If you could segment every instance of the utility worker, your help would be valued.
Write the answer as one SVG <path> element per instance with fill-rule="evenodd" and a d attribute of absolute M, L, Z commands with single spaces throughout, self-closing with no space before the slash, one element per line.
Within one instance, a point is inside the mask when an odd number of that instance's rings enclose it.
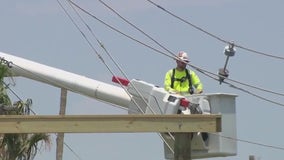
<path fill-rule="evenodd" d="M 176 68 L 170 70 L 166 73 L 164 82 L 164 86 L 165 90 L 171 92 L 180 94 L 184 95 L 197 93 L 198 94 L 203 92 L 203 86 L 199 78 L 194 71 L 187 69 L 186 67 L 189 60 L 186 52 L 182 51 L 181 51 L 177 54 L 176 61 L 177 64 Z"/>
<path fill-rule="evenodd" d="M 189 60 L 186 52 L 182 51 L 181 51 L 177 54 L 176 58 L 176 62 L 177 66 L 166 73 L 164 83 L 164 89 L 172 93 L 175 93 L 183 95 L 198 93 L 198 94 L 203 92 L 203 86 L 199 78 L 194 71 L 187 69 L 186 67 L 189 62 Z M 175 139 L 174 146 L 174 159 L 177 160 L 181 158 L 181 156 L 184 160 L 191 159 L 191 143 L 183 143 L 186 141 L 190 141 L 186 139 L 192 138 L 191 139 L 193 138 L 193 133 L 175 133 L 174 135 Z"/>

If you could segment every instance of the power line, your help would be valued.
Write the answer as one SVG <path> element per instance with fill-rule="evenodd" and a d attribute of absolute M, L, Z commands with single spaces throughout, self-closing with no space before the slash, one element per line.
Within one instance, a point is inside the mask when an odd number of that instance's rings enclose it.
<path fill-rule="evenodd" d="M 127 23 L 139 31 L 147 37 L 154 42 L 159 46 L 165 50 L 169 53 L 172 53 L 170 54 L 174 55 L 174 53 L 165 47 L 149 35 L 141 29 L 132 23 L 122 16 L 116 11 L 111 7 L 101 0 L 97 0 L 101 3 L 106 7 L 109 9 L 118 16 L 122 19 Z"/>
<path fill-rule="evenodd" d="M 284 104 L 282 103 L 277 102 L 269 99 L 262 96 L 260 96 L 254 93 L 240 87 L 238 87 L 228 82 L 224 81 L 222 82 L 224 83 L 235 89 L 236 89 L 251 95 L 265 101 L 281 106 L 284 106 Z M 187 64 L 190 66 L 193 68 L 194 68 L 201 73 L 217 81 L 219 81 L 219 78 L 220 76 L 211 72 L 205 70 L 191 64 Z M 260 88 L 249 85 L 246 85 L 246 86 L 255 88 L 256 89 L 260 89 Z M 207 73 L 211 74 L 212 75 L 216 76 L 216 78 L 209 75 Z M 261 89 L 264 91 L 268 91 L 269 90 Z M 239 83 L 238 81 L 234 81 L 234 82 Z M 244 85 L 246 84 L 242 83 L 240 84 L 244 84 Z M 277 92 L 272 92 L 275 93 Z M 283 94 L 278 94 L 281 95 Z"/>
<path fill-rule="evenodd" d="M 160 5 L 150 0 L 145 0 L 147 1 L 158 8 L 162 10 L 168 14 L 187 24 L 200 31 L 224 43 L 229 43 L 229 41 L 223 39 L 216 35 L 209 32 L 194 24 L 180 17 L 166 9 Z M 236 44 L 235 45 L 235 46 L 244 50 L 264 56 L 277 59 L 284 60 L 284 57 L 278 56 L 277 56 L 270 54 L 258 51 Z"/>
<path fill-rule="evenodd" d="M 266 144 L 254 142 L 247 140 L 239 139 L 226 136 L 221 135 L 214 133 L 210 133 L 213 134 L 214 134 L 221 137 L 232 140 L 242 142 L 251 144 L 260 146 L 270 148 L 276 149 L 284 151 L 284 147 L 280 147 Z"/>
<path fill-rule="evenodd" d="M 227 41 L 209 32 L 208 32 L 200 27 L 199 27 L 196 25 L 187 21 L 180 17 L 167 10 L 163 7 L 162 6 L 157 4 L 150 0 L 145 0 L 154 5 L 165 12 L 176 18 L 180 20 L 200 31 L 205 33 L 210 36 L 220 41 L 225 43 L 229 43 L 229 41 Z"/>
<path fill-rule="evenodd" d="M 168 57 L 176 59 L 175 58 L 174 56 L 170 56 L 167 54 L 143 42 L 136 39 L 121 31 L 110 25 L 102 20 L 98 18 L 97 17 L 86 10 L 84 9 L 74 2 L 70 0 L 69 0 L 75 7 L 79 9 L 86 14 L 95 19 L 109 28 L 114 31 L 134 41 L 150 49 L 163 55 Z"/>

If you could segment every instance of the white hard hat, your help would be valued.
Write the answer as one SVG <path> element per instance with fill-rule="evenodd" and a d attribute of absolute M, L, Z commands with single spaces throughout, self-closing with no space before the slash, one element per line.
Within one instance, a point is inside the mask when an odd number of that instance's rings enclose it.
<path fill-rule="evenodd" d="M 185 61 L 189 62 L 188 56 L 186 52 L 182 51 L 180 51 L 179 53 L 178 51 L 177 58 L 183 61 Z"/>

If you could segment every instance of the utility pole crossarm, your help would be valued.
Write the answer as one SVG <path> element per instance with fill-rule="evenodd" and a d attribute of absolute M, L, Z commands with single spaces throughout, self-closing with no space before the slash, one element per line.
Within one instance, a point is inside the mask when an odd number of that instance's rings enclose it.
<path fill-rule="evenodd" d="M 197 114 L 193 115 L 59 115 L 61 116 L 55 115 L 0 115 L 0 133 L 111 133 L 116 132 L 114 133 L 139 132 L 221 132 L 221 115 L 200 115 Z"/>

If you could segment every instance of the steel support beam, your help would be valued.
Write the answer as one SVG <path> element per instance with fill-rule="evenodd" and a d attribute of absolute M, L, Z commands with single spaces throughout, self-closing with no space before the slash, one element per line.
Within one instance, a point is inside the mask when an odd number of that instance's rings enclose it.
<path fill-rule="evenodd" d="M 0 115 L 0 133 L 115 133 L 138 132 L 221 132 L 221 115 L 194 115 L 32 115 Z"/>

